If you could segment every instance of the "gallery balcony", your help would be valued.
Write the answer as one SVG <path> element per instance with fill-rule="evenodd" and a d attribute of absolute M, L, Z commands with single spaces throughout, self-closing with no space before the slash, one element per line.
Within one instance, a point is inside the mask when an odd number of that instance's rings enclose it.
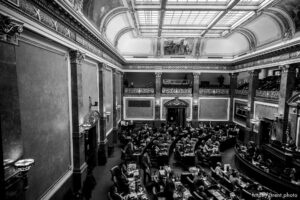
<path fill-rule="evenodd" d="M 162 90 L 162 95 L 165 96 L 192 96 L 192 88 L 186 88 L 170 87 L 163 87 Z"/>
<path fill-rule="evenodd" d="M 199 96 L 228 96 L 229 94 L 229 89 L 223 88 L 200 88 L 199 91 Z"/>
<path fill-rule="evenodd" d="M 248 94 L 248 89 L 236 89 L 235 92 L 235 96 L 238 97 L 247 98 Z"/>
<path fill-rule="evenodd" d="M 140 96 L 138 95 L 145 96 L 154 96 L 155 90 L 154 88 L 124 88 L 124 95 L 127 96 Z"/>
<path fill-rule="evenodd" d="M 279 98 L 279 91 L 268 91 L 260 90 L 256 90 L 256 96 L 257 98 L 261 98 L 273 100 L 278 100 Z"/>

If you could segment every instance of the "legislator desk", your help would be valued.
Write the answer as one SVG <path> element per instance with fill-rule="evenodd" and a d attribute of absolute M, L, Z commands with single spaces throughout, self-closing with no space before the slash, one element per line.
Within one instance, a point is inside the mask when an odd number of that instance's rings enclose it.
<path fill-rule="evenodd" d="M 300 195 L 300 186 L 292 183 L 289 180 L 281 178 L 278 174 L 274 174 L 270 172 L 269 173 L 267 168 L 260 167 L 253 165 L 251 161 L 249 161 L 244 157 L 239 152 L 236 147 L 235 149 L 235 153 L 236 165 L 239 170 L 244 172 L 262 184 L 265 185 L 278 192 L 284 193 L 288 192 L 290 193 L 294 193 Z"/>

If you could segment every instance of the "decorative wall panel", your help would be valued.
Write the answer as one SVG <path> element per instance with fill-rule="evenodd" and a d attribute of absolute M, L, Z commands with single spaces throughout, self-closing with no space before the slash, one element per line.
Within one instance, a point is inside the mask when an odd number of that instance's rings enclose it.
<path fill-rule="evenodd" d="M 152 97 L 124 97 L 124 119 L 127 120 L 154 120 L 154 98 Z"/>
<path fill-rule="evenodd" d="M 68 64 L 65 54 L 48 50 L 31 45 L 21 41 L 16 49 L 17 70 L 18 78 L 18 85 L 20 101 L 21 125 L 24 147 L 24 158 L 35 158 L 36 165 L 31 169 L 29 178 L 30 186 L 27 192 L 27 199 L 40 199 L 45 192 L 64 175 L 71 169 L 70 121 L 68 79 Z"/>
<path fill-rule="evenodd" d="M 206 121 L 228 121 L 229 119 L 229 98 L 199 98 L 199 120 Z"/>

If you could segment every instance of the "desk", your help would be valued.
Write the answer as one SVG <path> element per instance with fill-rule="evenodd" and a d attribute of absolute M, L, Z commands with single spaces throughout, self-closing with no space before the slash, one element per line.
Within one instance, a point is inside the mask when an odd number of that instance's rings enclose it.
<path fill-rule="evenodd" d="M 246 174 L 250 174 L 250 175 L 261 183 L 267 186 L 276 191 L 284 193 L 288 192 L 291 193 L 295 193 L 299 195 L 300 195 L 300 186 L 292 183 L 289 181 L 281 178 L 277 175 L 272 173 L 269 173 L 259 167 L 254 165 L 249 161 L 242 157 L 239 152 L 235 149 L 236 155 L 235 153 L 236 165 L 238 169 L 242 169 Z"/>

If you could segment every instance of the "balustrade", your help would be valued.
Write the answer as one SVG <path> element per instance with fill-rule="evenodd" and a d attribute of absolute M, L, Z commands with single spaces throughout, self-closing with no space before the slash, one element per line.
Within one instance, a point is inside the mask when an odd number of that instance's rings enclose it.
<path fill-rule="evenodd" d="M 271 99 L 279 99 L 279 91 L 269 91 L 257 90 L 256 93 L 256 97 L 266 98 Z"/>
<path fill-rule="evenodd" d="M 124 88 L 124 93 L 127 94 L 154 94 L 154 88 Z"/>
<path fill-rule="evenodd" d="M 200 88 L 199 91 L 199 95 L 229 95 L 229 89 L 217 89 L 219 88 L 211 89 L 206 89 Z"/>

